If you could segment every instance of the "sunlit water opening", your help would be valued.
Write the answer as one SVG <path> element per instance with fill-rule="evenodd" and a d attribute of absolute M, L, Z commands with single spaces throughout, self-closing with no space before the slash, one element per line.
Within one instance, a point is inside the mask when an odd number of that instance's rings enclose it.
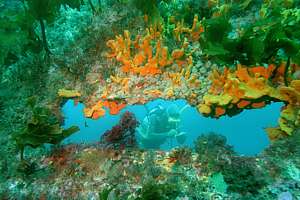
<path fill-rule="evenodd" d="M 180 117 L 180 131 L 186 133 L 186 139 L 184 144 L 179 144 L 175 138 L 168 139 L 165 143 L 161 145 L 160 149 L 167 150 L 179 146 L 188 146 L 192 147 L 197 137 L 202 134 L 206 134 L 212 132 L 224 135 L 227 139 L 227 142 L 234 147 L 235 151 L 244 155 L 254 155 L 259 153 L 269 145 L 269 140 L 264 130 L 267 127 L 276 126 L 280 113 L 280 108 L 282 107 L 282 103 L 273 103 L 261 109 L 246 110 L 234 117 L 229 117 L 225 116 L 218 119 L 206 118 L 197 112 L 196 108 L 190 106 L 183 110 Z M 84 105 L 80 103 L 75 105 L 73 100 L 70 100 L 65 103 L 62 109 L 65 119 L 64 127 L 67 128 L 71 126 L 76 125 L 80 127 L 80 131 L 72 135 L 64 140 L 64 143 L 91 143 L 99 141 L 101 136 L 105 131 L 110 129 L 117 124 L 121 116 L 126 110 L 134 113 L 138 121 L 143 122 L 149 112 L 159 106 L 166 108 L 174 104 L 180 109 L 186 106 L 187 102 L 184 100 L 169 101 L 158 99 L 150 102 L 145 105 L 134 105 L 128 106 L 121 111 L 119 115 L 111 115 L 107 111 L 105 116 L 97 120 L 85 118 L 83 113 Z"/>

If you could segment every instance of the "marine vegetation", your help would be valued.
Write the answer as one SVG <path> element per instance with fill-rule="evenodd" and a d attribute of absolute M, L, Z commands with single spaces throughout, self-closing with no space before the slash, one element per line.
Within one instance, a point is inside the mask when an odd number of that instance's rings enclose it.
<path fill-rule="evenodd" d="M 129 112 L 130 111 L 126 111 L 121 117 L 118 125 L 112 126 L 114 127 L 110 130 L 106 131 L 101 137 L 101 141 L 105 146 L 105 148 L 112 148 L 121 150 L 125 148 L 132 147 L 136 147 L 135 130 L 136 128 L 139 124 L 134 114 Z"/>
<path fill-rule="evenodd" d="M 203 21 L 205 30 L 203 36 L 200 40 L 201 43 L 204 48 L 204 54 L 222 61 L 227 64 L 233 64 L 237 61 L 244 65 L 254 65 L 257 63 L 273 63 L 276 58 L 280 60 L 284 59 L 282 58 L 283 53 L 287 58 L 292 59 L 295 63 L 299 64 L 298 59 L 300 53 L 298 37 L 300 33 L 296 31 L 290 31 L 299 26 L 299 21 L 288 15 L 292 15 L 292 10 L 286 10 L 283 6 L 280 10 L 278 5 L 275 9 L 270 9 L 266 11 L 264 7 L 261 9 L 267 12 L 265 12 L 261 18 L 255 20 L 255 22 L 242 28 L 242 30 L 233 30 L 231 25 L 228 19 L 228 15 L 223 15 Z M 287 18 L 293 22 L 287 23 Z"/>
<path fill-rule="evenodd" d="M 233 157 L 230 164 L 226 164 L 222 166 L 221 173 L 222 173 L 224 177 L 224 181 L 228 184 L 228 189 L 229 191 L 241 193 L 245 195 L 250 194 L 250 195 L 257 194 L 258 191 L 262 188 L 267 185 L 268 177 L 268 176 L 264 170 L 260 168 L 258 164 L 256 164 L 255 158 L 247 158 Z"/>
<path fill-rule="evenodd" d="M 230 162 L 231 158 L 231 157 L 235 156 L 235 153 L 232 146 L 228 145 L 225 137 L 221 135 L 214 133 L 210 133 L 208 134 L 199 136 L 195 142 L 195 150 L 199 156 L 198 157 L 199 162 L 203 163 L 202 164 L 201 169 L 202 167 L 203 172 L 209 172 L 213 171 L 217 172 L 220 171 L 223 166 Z"/>
<path fill-rule="evenodd" d="M 226 0 L 222 1 L 214 0 L 200 1 L 188 0 L 0 0 L 0 199 L 88 199 L 161 200 L 220 199 L 300 199 L 300 160 L 300 0 L 294 0 Z M 221 129 L 213 133 L 202 128 L 207 124 L 195 123 L 187 110 L 220 121 L 229 121 L 229 117 L 240 116 L 249 111 L 258 110 L 275 103 L 280 103 L 281 108 L 277 123 L 260 127 L 267 135 L 269 145 L 260 153 L 253 155 L 242 155 L 223 133 Z M 70 124 L 63 108 L 70 99 L 77 106 L 83 106 L 81 116 L 74 116 L 81 122 Z M 92 136 L 92 129 L 97 129 L 97 140 L 89 143 L 81 143 L 81 138 Z M 168 106 L 156 105 L 149 107 L 158 98 L 169 102 Z M 197 131 L 196 136 L 185 130 L 184 123 Z M 240 129 L 239 142 L 246 144 L 243 135 L 246 130 Z M 105 124 L 105 120 L 110 117 L 119 121 L 115 124 Z M 185 106 L 176 105 L 175 100 L 185 100 Z M 78 136 L 75 144 L 68 141 Z M 235 128 L 237 124 L 231 124 L 230 128 Z M 83 133 L 80 128 L 89 131 Z M 100 125 L 92 126 L 97 121 Z M 138 108 L 132 109 L 135 104 Z"/>
<path fill-rule="evenodd" d="M 169 156 L 170 157 L 170 161 L 177 162 L 177 163 L 182 165 L 191 164 L 192 162 L 192 150 L 190 148 L 186 147 L 179 147 L 181 148 L 177 148 L 173 149 Z"/>
<path fill-rule="evenodd" d="M 169 183 L 167 184 L 157 184 L 156 182 L 152 181 L 148 181 L 143 185 L 141 190 L 141 194 L 139 198 L 136 199 L 139 200 L 145 200 L 160 199 L 164 200 L 173 199 L 177 197 L 180 192 L 177 190 L 175 182 L 174 184 Z"/>
<path fill-rule="evenodd" d="M 159 23 L 160 19 L 160 11 L 158 8 L 159 4 L 163 2 L 167 3 L 171 1 L 169 0 L 133 0 L 133 2 L 132 2 L 144 15 L 146 20 L 149 20 L 146 18 L 149 18 L 150 22 L 153 23 Z"/>
<path fill-rule="evenodd" d="M 27 2 L 29 8 L 24 9 L 28 9 L 28 13 L 31 17 L 39 22 L 42 35 L 42 42 L 44 49 L 48 55 L 51 53 L 49 49 L 46 35 L 45 24 L 44 20 L 45 21 L 49 22 L 54 19 L 54 17 L 60 6 L 62 2 L 56 1 L 52 1 L 48 0 L 42 1 L 33 0 L 29 0 L 23 3 L 25 7 Z"/>
<path fill-rule="evenodd" d="M 36 148 L 46 143 L 53 144 L 57 144 L 65 138 L 79 130 L 78 126 L 74 126 L 67 129 L 63 129 L 61 128 L 57 119 L 51 112 L 49 109 L 37 106 L 35 102 L 34 96 L 33 98 L 28 99 L 28 103 L 32 110 L 31 116 L 27 123 L 27 125 L 24 129 L 19 132 L 13 134 L 12 136 L 16 143 L 17 147 L 20 151 L 20 157 L 23 162 L 24 158 L 24 151 L 26 146 L 29 146 L 33 148 Z"/>

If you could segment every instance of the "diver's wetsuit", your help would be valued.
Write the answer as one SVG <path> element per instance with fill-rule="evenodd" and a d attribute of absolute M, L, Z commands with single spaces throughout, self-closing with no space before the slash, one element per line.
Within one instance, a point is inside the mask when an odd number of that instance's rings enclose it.
<path fill-rule="evenodd" d="M 150 111 L 147 117 L 147 118 L 144 119 L 143 124 L 143 128 L 140 128 L 140 134 L 143 135 L 142 144 L 144 148 L 148 148 L 159 149 L 159 148 L 168 138 L 173 137 L 175 137 L 172 135 L 176 135 L 176 130 L 174 130 L 174 123 L 170 121 L 170 118 L 166 109 L 163 107 L 159 105 Z"/>

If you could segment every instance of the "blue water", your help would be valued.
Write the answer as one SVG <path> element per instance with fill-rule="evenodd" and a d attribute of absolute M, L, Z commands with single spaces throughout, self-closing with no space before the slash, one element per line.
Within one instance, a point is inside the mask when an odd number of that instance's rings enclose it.
<path fill-rule="evenodd" d="M 269 145 L 269 141 L 264 129 L 266 127 L 276 126 L 280 113 L 280 108 L 282 107 L 282 103 L 273 103 L 264 108 L 244 111 L 237 116 L 231 117 L 224 116 L 219 119 L 213 119 L 204 117 L 193 107 L 189 107 L 185 109 L 181 116 L 181 131 L 187 132 L 187 139 L 184 145 L 189 146 L 193 146 L 195 140 L 199 135 L 214 132 L 226 136 L 228 143 L 233 146 L 236 152 L 245 155 L 254 155 L 260 152 Z M 86 143 L 99 141 L 100 136 L 107 130 L 108 130 L 118 123 L 121 114 L 127 111 L 133 112 L 139 121 L 143 120 L 147 113 L 147 111 L 144 105 L 138 105 L 128 106 L 121 111 L 119 115 L 112 116 L 108 113 L 103 117 L 97 120 L 90 119 L 84 117 L 83 112 L 84 105 L 80 103 L 75 106 L 74 101 L 70 99 L 62 108 L 65 118 L 65 122 L 64 127 L 67 128 L 73 125 L 76 125 L 80 127 L 80 131 L 72 135 L 64 140 L 64 143 Z M 176 104 L 180 108 L 186 105 L 186 101 L 182 100 L 177 100 L 171 102 L 159 99 L 146 104 L 148 110 L 150 110 L 159 104 L 167 108 L 172 103 Z M 160 148 L 166 150 L 179 145 L 174 138 L 173 140 L 167 142 Z"/>

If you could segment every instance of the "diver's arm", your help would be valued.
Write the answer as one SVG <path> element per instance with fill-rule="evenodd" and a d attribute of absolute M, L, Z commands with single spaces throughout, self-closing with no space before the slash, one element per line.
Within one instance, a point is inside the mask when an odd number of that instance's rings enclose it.
<path fill-rule="evenodd" d="M 182 113 L 186 108 L 191 107 L 189 104 L 186 104 L 185 106 L 180 109 L 179 114 L 183 114 Z"/>

